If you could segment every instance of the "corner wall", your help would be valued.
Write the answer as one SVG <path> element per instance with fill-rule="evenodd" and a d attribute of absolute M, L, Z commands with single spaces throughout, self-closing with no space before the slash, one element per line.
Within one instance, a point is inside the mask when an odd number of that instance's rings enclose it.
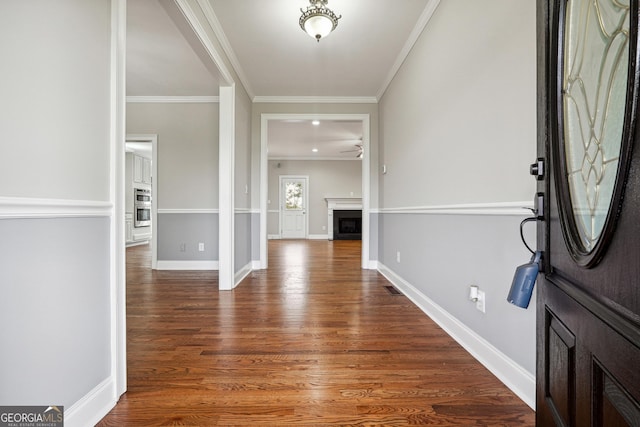
<path fill-rule="evenodd" d="M 528 173 L 528 165 L 535 159 L 536 57 L 535 2 L 515 2 L 508 0 L 486 0 L 475 2 L 448 0 L 441 3 L 381 100 L 380 107 L 380 165 L 386 165 L 387 172 L 380 177 L 379 242 L 379 269 L 532 407 L 535 403 L 535 303 L 527 310 L 518 309 L 505 302 L 515 267 L 528 261 L 530 255 L 520 241 L 518 223 L 530 213 L 520 206 L 531 206 L 536 184 Z M 479 312 L 468 298 L 468 289 L 473 283 L 486 293 L 486 313 Z M 534 227 L 526 232 L 530 243 L 535 241 Z"/>
<path fill-rule="evenodd" d="M 64 405 L 66 426 L 92 425 L 114 405 L 117 398 L 116 320 L 118 308 L 115 296 L 119 270 L 115 245 L 124 241 L 124 231 L 120 237 L 115 211 L 125 207 L 115 205 L 116 185 L 111 173 L 118 168 L 115 151 L 119 121 L 114 117 L 121 106 L 112 104 L 118 90 L 111 83 L 110 71 L 120 66 L 112 52 L 112 31 L 119 22 L 112 22 L 112 0 L 0 1 L 0 25 L 4 35 L 0 40 L 2 67 L 0 115 L 0 213 L 0 338 L 3 350 L 0 354 L 0 405 Z M 115 14 L 122 3 L 113 1 Z"/>
<path fill-rule="evenodd" d="M 127 134 L 158 134 L 157 148 L 158 174 L 153 183 L 157 188 L 156 206 L 158 211 L 157 236 L 158 269 L 216 269 L 218 260 L 218 118 L 218 103 L 160 103 L 128 103 L 126 124 Z M 198 251 L 198 243 L 204 243 L 205 251 Z"/>

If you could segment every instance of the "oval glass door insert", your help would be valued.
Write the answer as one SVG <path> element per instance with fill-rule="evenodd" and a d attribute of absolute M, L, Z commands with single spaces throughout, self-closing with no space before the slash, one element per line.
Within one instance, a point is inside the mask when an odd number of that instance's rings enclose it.
<path fill-rule="evenodd" d="M 564 132 L 564 173 L 567 183 L 573 220 L 569 219 L 571 231 L 564 236 L 574 240 L 572 245 L 583 255 L 592 252 L 602 235 L 613 201 L 621 155 L 624 124 L 629 62 L 629 0 L 568 0 L 565 18 L 562 84 L 562 101 Z"/>

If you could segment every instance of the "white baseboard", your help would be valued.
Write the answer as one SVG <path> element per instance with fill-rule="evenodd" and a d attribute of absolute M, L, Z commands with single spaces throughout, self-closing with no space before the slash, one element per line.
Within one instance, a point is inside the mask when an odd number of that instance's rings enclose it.
<path fill-rule="evenodd" d="M 307 237 L 308 240 L 328 240 L 329 238 L 328 234 L 309 234 Z M 282 239 L 281 235 L 277 234 L 271 234 L 266 237 L 270 240 L 277 240 Z"/>
<path fill-rule="evenodd" d="M 378 265 L 379 265 L 377 260 L 369 260 L 367 265 L 365 269 L 378 270 Z"/>
<path fill-rule="evenodd" d="M 116 397 L 115 384 L 112 378 L 107 378 L 70 407 L 64 411 L 64 425 L 67 427 L 82 427 L 96 425 L 117 403 Z"/>
<path fill-rule="evenodd" d="M 308 235 L 308 237 L 309 240 L 328 240 L 328 234 L 312 234 Z"/>
<path fill-rule="evenodd" d="M 219 270 L 219 261 L 208 261 L 194 260 L 190 261 L 174 260 L 157 260 L 157 270 Z"/>
<path fill-rule="evenodd" d="M 252 262 L 249 262 L 244 266 L 237 272 L 235 273 L 234 280 L 234 288 L 246 277 L 252 272 Z"/>
<path fill-rule="evenodd" d="M 536 383 L 535 376 L 523 368 L 441 307 L 382 263 L 378 263 L 378 271 L 406 296 L 481 363 L 530 407 L 535 410 L 536 400 Z"/>

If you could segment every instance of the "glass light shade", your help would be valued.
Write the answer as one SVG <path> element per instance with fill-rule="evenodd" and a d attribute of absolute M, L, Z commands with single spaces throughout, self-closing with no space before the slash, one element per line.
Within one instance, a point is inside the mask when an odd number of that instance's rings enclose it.
<path fill-rule="evenodd" d="M 315 15 L 308 18 L 304 23 L 304 28 L 307 33 L 312 37 L 318 40 L 325 37 L 330 34 L 334 27 L 332 20 L 328 17 L 324 15 Z"/>

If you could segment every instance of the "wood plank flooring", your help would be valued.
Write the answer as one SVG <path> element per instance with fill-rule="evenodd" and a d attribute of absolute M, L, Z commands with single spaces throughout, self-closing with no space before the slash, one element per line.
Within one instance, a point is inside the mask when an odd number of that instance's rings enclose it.
<path fill-rule="evenodd" d="M 175 272 L 150 270 L 150 254 L 147 246 L 127 248 L 128 391 L 98 426 L 188 425 L 193 426 L 236 425 L 240 426 L 343 425 L 534 426 L 534 412 L 446 334 L 404 296 L 391 294 L 385 287 L 390 285 L 379 273 L 360 269 L 360 241 L 294 241 L 269 241 L 269 270 L 252 272 L 234 291 L 218 292 L 216 272 Z"/>

